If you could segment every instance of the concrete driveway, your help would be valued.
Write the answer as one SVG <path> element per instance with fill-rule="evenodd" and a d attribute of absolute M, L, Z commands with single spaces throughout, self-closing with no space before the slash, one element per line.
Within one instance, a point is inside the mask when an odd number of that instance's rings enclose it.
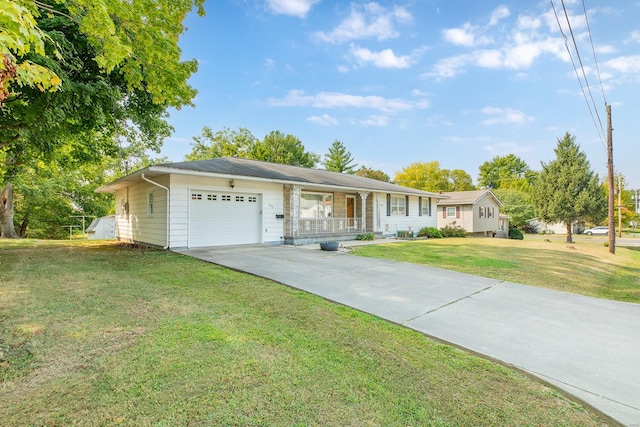
<path fill-rule="evenodd" d="M 273 280 L 386 319 L 463 348 L 500 361 L 529 373 L 582 400 L 623 425 L 640 426 L 640 305 L 604 300 L 533 287 L 412 264 L 355 256 L 344 253 L 305 249 L 299 247 L 241 246 L 183 250 L 178 252 L 213 263 Z"/>

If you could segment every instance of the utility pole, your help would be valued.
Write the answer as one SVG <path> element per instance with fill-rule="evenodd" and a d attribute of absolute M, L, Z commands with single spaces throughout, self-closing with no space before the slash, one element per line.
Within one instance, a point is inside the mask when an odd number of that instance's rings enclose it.
<path fill-rule="evenodd" d="M 608 169 L 608 219 L 609 253 L 615 254 L 615 238 L 614 203 L 614 181 L 613 158 L 612 134 L 611 105 L 606 104 L 607 122 L 607 153 L 608 157 L 607 161 Z"/>

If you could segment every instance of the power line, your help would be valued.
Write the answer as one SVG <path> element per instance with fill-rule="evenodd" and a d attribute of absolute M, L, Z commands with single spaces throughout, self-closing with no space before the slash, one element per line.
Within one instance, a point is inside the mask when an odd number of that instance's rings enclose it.
<path fill-rule="evenodd" d="M 604 135 L 604 129 L 592 94 L 585 70 L 584 64 L 583 64 L 575 38 L 567 11 L 563 0 L 561 2 L 563 9 L 568 28 L 569 29 L 577 57 L 580 65 L 589 96 L 591 100 L 601 129 Z"/>
<path fill-rule="evenodd" d="M 582 0 L 583 9 L 587 26 L 588 31 L 595 65 L 603 98 L 605 106 L 607 103 L 606 98 L 599 68 L 596 56 L 594 45 L 587 12 L 584 0 Z"/>
<path fill-rule="evenodd" d="M 606 151 L 604 143 L 602 124 L 600 122 L 600 127 L 599 127 L 588 99 L 573 57 L 568 43 L 568 39 L 563 30 L 553 0 L 550 0 L 551 5 L 558 25 L 559 30 L 564 39 L 566 48 L 577 78 L 580 86 L 580 88 L 586 103 L 593 122 L 601 142 Z M 564 4 L 564 0 L 561 0 L 567 21 L 568 23 L 569 21 L 568 15 Z M 576 51 L 577 53 L 577 46 L 572 30 L 571 34 Z M 585 83 L 587 83 L 585 75 Z M 584 66 L 583 68 L 583 74 L 584 72 Z M 570 24 L 569 27 L 571 30 Z M 596 113 L 597 115 L 597 108 Z"/>

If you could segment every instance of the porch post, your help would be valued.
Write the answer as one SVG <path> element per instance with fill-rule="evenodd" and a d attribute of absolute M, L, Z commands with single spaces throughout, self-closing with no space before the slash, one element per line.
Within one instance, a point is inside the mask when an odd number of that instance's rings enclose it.
<path fill-rule="evenodd" d="M 381 226 L 382 219 L 381 215 L 382 209 L 382 193 L 375 193 L 375 202 L 373 208 L 374 222 L 373 220 L 374 232 L 382 232 L 382 224 Z"/>
<path fill-rule="evenodd" d="M 290 193 L 290 210 L 291 232 L 292 236 L 298 236 L 299 211 L 299 206 L 301 191 L 301 187 L 298 185 L 292 185 Z"/>
<path fill-rule="evenodd" d="M 362 232 L 366 232 L 366 202 L 367 198 L 370 193 L 368 192 L 360 192 L 358 193 L 361 199 L 361 207 L 362 205 L 361 214 L 361 228 Z"/>

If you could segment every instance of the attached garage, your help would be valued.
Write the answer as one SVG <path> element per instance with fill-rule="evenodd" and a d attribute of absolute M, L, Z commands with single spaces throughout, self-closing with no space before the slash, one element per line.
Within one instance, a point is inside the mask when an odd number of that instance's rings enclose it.
<path fill-rule="evenodd" d="M 198 247 L 261 243 L 261 235 L 260 194 L 253 194 L 198 190 L 190 190 L 188 247 Z"/>

